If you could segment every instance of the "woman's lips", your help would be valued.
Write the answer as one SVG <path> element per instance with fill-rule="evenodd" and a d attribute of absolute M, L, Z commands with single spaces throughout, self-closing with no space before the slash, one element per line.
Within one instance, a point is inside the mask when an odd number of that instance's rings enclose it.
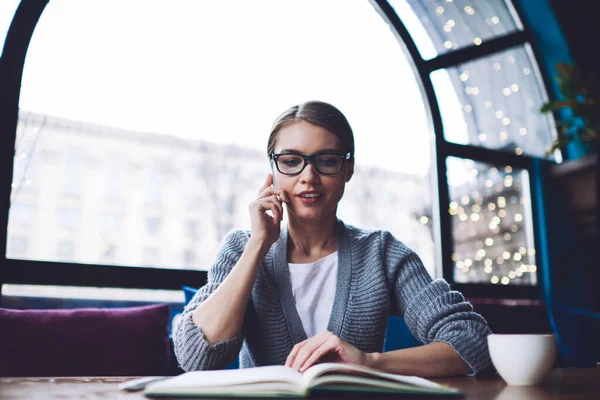
<path fill-rule="evenodd" d="M 322 193 L 310 191 L 305 191 L 307 192 L 302 192 L 296 196 L 301 200 L 302 204 L 313 204 L 317 202 L 323 197 Z"/>
<path fill-rule="evenodd" d="M 313 204 L 320 200 L 321 196 L 315 197 L 310 197 L 308 198 L 299 196 L 300 199 L 303 204 Z"/>

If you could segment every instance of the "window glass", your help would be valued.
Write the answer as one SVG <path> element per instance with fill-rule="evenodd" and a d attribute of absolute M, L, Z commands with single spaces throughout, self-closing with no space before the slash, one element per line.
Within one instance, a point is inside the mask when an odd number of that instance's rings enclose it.
<path fill-rule="evenodd" d="M 143 249 L 143 256 L 142 254 L 143 259 L 142 264 L 143 266 L 154 267 L 160 265 L 159 260 L 159 252 L 158 248 L 154 247 L 147 247 Z"/>
<path fill-rule="evenodd" d="M 477 46 L 490 39 L 508 34 L 522 28 L 517 16 L 509 1 L 501 0 L 487 0 L 483 1 L 465 0 L 390 0 L 389 2 L 404 23 L 414 40 L 421 55 L 425 59 L 431 59 L 440 54 L 470 46 Z"/>
<path fill-rule="evenodd" d="M 57 249 L 57 258 L 62 261 L 70 261 L 74 260 L 75 245 L 72 240 L 62 240 L 58 242 Z"/>
<path fill-rule="evenodd" d="M 10 237 L 7 244 L 7 256 L 11 257 L 20 258 L 27 257 L 29 248 L 29 239 L 26 237 L 22 237 L 14 235 L 14 236 Z"/>
<path fill-rule="evenodd" d="M 133 289 L 67 286 L 35 285 L 4 284 L 2 287 L 3 296 L 28 297 L 41 297 L 51 299 L 71 299 L 126 301 L 138 301 L 151 302 L 155 304 L 160 302 L 171 303 L 184 303 L 184 292 L 180 290 Z"/>
<path fill-rule="evenodd" d="M 195 260 L 195 253 L 193 249 L 185 249 L 183 253 L 184 266 L 191 268 L 195 267 L 194 266 Z"/>
<path fill-rule="evenodd" d="M 531 202 L 529 175 L 526 170 L 513 168 L 509 165 L 500 166 L 477 162 L 472 160 L 449 157 L 447 161 L 447 171 L 451 203 L 448 208 L 451 218 L 454 243 L 453 257 L 454 265 L 454 281 L 462 283 L 483 283 L 505 285 L 537 285 L 537 277 L 533 236 Z"/>
<path fill-rule="evenodd" d="M 37 165 L 35 175 L 22 180 L 23 172 L 14 179 L 11 205 L 28 204 L 38 209 L 32 223 L 44 222 L 44 229 L 37 233 L 41 243 L 59 232 L 74 243 L 76 262 L 171 268 L 210 269 L 223 236 L 233 228 L 249 228 L 248 207 L 270 170 L 265 148 L 273 119 L 290 106 L 313 98 L 333 103 L 345 113 L 354 129 L 356 142 L 356 174 L 349 183 L 338 214 L 347 223 L 361 227 L 387 229 L 419 253 L 429 271 L 434 274 L 434 245 L 430 226 L 419 217 L 432 214 L 430 126 L 419 86 L 404 50 L 369 2 L 336 0 L 233 2 L 180 1 L 54 0 L 48 3 L 33 35 L 24 67 L 16 147 L 19 163 Z M 36 260 L 55 259 L 57 246 L 31 245 L 27 257 Z M 27 197 L 21 189 L 27 181 L 37 197 Z M 9 236 L 15 223 L 9 220 Z"/>
<path fill-rule="evenodd" d="M 550 148 L 556 134 L 551 118 L 548 114 L 540 114 L 540 107 L 545 101 L 546 95 L 538 75 L 536 65 L 526 45 L 504 51 L 451 68 L 435 71 L 431 75 L 443 119 L 445 139 L 453 143 L 467 144 L 529 156 L 546 157 L 546 152 Z"/>

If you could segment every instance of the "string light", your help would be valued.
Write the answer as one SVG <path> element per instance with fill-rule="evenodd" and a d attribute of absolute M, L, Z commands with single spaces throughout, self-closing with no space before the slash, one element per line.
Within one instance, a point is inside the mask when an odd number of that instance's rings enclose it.
<path fill-rule="evenodd" d="M 518 222 L 522 221 L 523 217 L 521 214 L 517 213 L 515 214 L 514 215 L 514 219 L 517 223 Z"/>
<path fill-rule="evenodd" d="M 472 282 L 486 281 L 496 284 L 508 285 L 513 281 L 526 284 L 534 280 L 537 267 L 531 262 L 535 250 L 526 244 L 525 233 L 519 226 L 524 221 L 522 207 L 530 205 L 528 199 L 518 195 L 519 176 L 509 164 L 501 167 L 492 166 L 484 167 L 471 167 L 467 170 L 469 178 L 469 189 L 460 196 L 453 196 L 454 200 L 449 205 L 449 214 L 458 219 L 454 229 L 457 246 L 453 255 L 457 281 Z M 491 135 L 481 132 L 479 138 L 489 140 Z M 497 110 L 497 117 L 506 118 L 501 110 Z M 517 131 L 527 133 L 526 127 L 521 128 Z M 492 193 L 499 192 L 492 198 Z M 467 243 L 470 248 L 464 247 Z"/>

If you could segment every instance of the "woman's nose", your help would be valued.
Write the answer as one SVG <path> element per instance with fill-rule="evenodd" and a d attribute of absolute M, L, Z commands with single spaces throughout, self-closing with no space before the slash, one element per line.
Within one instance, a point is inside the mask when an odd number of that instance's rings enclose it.
<path fill-rule="evenodd" d="M 302 171 L 301 176 L 301 182 L 304 183 L 310 182 L 311 183 L 317 181 L 319 175 L 314 166 L 314 164 L 311 159 L 311 161 L 307 162 L 306 168 Z"/>

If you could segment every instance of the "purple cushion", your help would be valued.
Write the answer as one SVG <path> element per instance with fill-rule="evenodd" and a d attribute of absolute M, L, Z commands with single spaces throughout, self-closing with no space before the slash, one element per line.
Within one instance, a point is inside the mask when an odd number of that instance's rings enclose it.
<path fill-rule="evenodd" d="M 170 312 L 167 303 L 147 306 L 123 308 L 89 308 L 62 310 L 26 310 L 0 309 L 0 376 L 102 376 L 167 375 L 169 370 L 170 346 L 168 331 Z"/>

